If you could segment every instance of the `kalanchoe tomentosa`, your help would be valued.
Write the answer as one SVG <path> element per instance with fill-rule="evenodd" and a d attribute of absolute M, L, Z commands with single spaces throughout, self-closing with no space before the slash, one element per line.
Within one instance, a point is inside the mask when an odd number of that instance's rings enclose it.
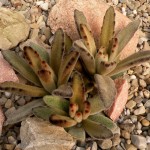
<path fill-rule="evenodd" d="M 115 23 L 115 15 L 114 8 L 111 6 L 106 12 L 101 30 L 101 34 L 100 34 L 98 43 L 98 47 L 96 47 L 96 44 L 93 37 L 92 32 L 91 30 L 83 13 L 77 10 L 74 11 L 74 16 L 77 29 L 81 39 L 78 40 L 74 42 L 73 47 L 74 47 L 76 51 L 80 52 L 81 61 L 82 61 L 81 65 L 83 65 L 85 70 L 90 74 L 100 74 L 109 76 L 113 77 L 136 65 L 150 60 L 150 51 L 145 51 L 136 53 L 121 61 L 119 59 L 120 53 L 121 53 L 123 49 L 133 36 L 134 34 L 137 30 L 139 26 L 140 22 L 139 20 L 134 21 L 130 23 L 116 35 L 115 35 L 114 31 Z"/>
<path fill-rule="evenodd" d="M 5 82 L 0 84 L 0 89 L 3 93 L 3 91 L 7 91 L 21 95 L 25 95 L 33 97 L 42 97 L 50 94 L 65 97 L 67 98 L 72 96 L 72 88 L 67 83 L 76 63 L 79 57 L 79 53 L 75 51 L 71 51 L 72 42 L 70 38 L 60 29 L 58 29 L 54 36 L 54 39 L 51 46 L 51 51 L 48 53 L 45 49 L 41 49 L 41 47 L 33 43 L 29 43 L 31 47 L 24 47 L 24 55 L 25 59 L 16 54 L 12 51 L 2 51 L 4 58 L 12 65 L 14 69 L 30 82 L 33 85 L 27 85 L 19 83 L 11 82 Z M 43 106 L 44 104 L 41 99 L 37 99 L 21 107 L 14 112 L 10 114 L 7 118 L 6 124 L 13 124 L 21 121 L 28 116 L 32 114 L 32 109 L 39 106 Z"/>
<path fill-rule="evenodd" d="M 82 77 L 78 72 L 74 72 L 72 82 L 73 95 L 69 100 L 69 101 L 61 97 L 55 96 L 46 96 L 43 98 L 45 103 L 50 107 L 42 107 L 34 108 L 33 113 L 38 117 L 40 117 L 46 120 L 49 120 L 52 124 L 60 126 L 65 128 L 67 132 L 71 134 L 71 135 L 79 140 L 84 141 L 86 136 L 85 137 L 85 132 L 87 132 L 92 138 L 97 139 L 102 139 L 111 138 L 113 135 L 112 130 L 116 128 L 116 124 L 111 120 L 103 115 L 101 112 L 111 106 L 116 94 L 116 92 L 115 85 L 113 81 L 110 77 L 106 77 L 99 75 L 95 75 L 95 79 L 98 80 L 98 86 L 99 86 L 105 82 L 105 87 L 98 89 L 98 93 L 92 97 L 90 99 L 89 97 L 85 92 L 85 88 L 84 83 Z M 108 90 L 112 88 L 114 89 L 109 92 L 108 94 Z"/>
<path fill-rule="evenodd" d="M 2 51 L 2 53 L 5 59 L 13 66 L 15 70 L 21 74 L 22 76 L 35 85 L 35 86 L 29 85 L 19 84 L 21 83 L 7 82 L 1 83 L 0 86 L 1 91 L 8 91 L 22 95 L 27 95 L 33 97 L 42 97 L 45 95 L 50 94 L 59 95 L 64 97 L 68 97 L 72 96 L 72 91 L 68 84 L 67 83 L 77 61 L 79 56 L 79 52 L 73 51 L 70 50 L 72 43 L 71 39 L 60 29 L 58 29 L 55 34 L 53 42 L 51 48 L 50 54 L 43 49 L 38 49 L 40 48 L 36 45 L 32 43 L 32 47 L 24 47 L 24 55 L 25 59 L 22 58 L 16 54 L 12 51 Z"/>

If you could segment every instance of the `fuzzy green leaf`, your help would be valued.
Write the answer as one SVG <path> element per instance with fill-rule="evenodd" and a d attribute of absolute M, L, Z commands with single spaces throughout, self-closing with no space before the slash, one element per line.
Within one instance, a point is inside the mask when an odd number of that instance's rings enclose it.
<path fill-rule="evenodd" d="M 44 98 L 43 99 L 46 104 L 47 105 L 52 108 L 56 108 L 62 110 L 66 112 L 68 112 L 69 108 L 69 101 L 63 98 L 58 96 L 54 96 L 48 95 L 49 96 L 44 96 Z"/>
<path fill-rule="evenodd" d="M 85 136 L 86 138 L 85 134 L 85 130 L 81 127 L 73 126 L 75 127 L 71 127 L 68 132 L 68 133 L 74 137 L 76 139 L 84 142 L 85 140 Z"/>
<path fill-rule="evenodd" d="M 90 28 L 84 15 L 83 12 L 80 11 L 76 9 L 74 12 L 74 17 L 77 29 L 80 36 L 81 37 L 80 29 L 80 25 L 83 24 L 87 26 L 90 31 Z"/>
<path fill-rule="evenodd" d="M 69 79 L 70 76 L 74 68 L 79 57 L 79 52 L 73 51 L 70 52 L 70 53 L 65 56 L 64 57 L 61 63 L 59 72 L 58 77 L 58 86 L 64 84 L 66 84 Z"/>
<path fill-rule="evenodd" d="M 70 103 L 74 104 L 74 103 L 78 105 L 79 107 L 79 111 L 83 110 L 83 103 L 85 99 L 85 89 L 83 80 L 80 73 L 76 72 L 74 72 L 73 76 L 72 87 L 73 91 L 73 95 L 71 99 L 70 97 Z"/>
<path fill-rule="evenodd" d="M 53 71 L 50 67 L 45 61 L 41 59 L 38 53 L 31 48 L 29 47 L 25 47 L 24 54 L 25 52 L 25 56 L 32 68 L 37 75 L 39 77 L 40 81 L 45 89 L 49 92 L 51 93 L 56 87 L 55 81 L 56 79 L 55 75 Z"/>
<path fill-rule="evenodd" d="M 100 99 L 100 101 L 101 99 L 103 103 L 106 108 L 108 108 L 112 105 L 114 100 L 117 93 L 117 90 L 116 90 L 114 81 L 109 77 L 108 76 L 104 76 L 96 74 L 95 75 L 94 77 L 97 85 L 97 86 Z"/>
<path fill-rule="evenodd" d="M 117 66 L 112 72 L 107 75 L 111 76 L 114 76 L 122 72 L 123 72 L 128 69 L 135 66 L 145 62 L 150 61 L 150 51 L 148 50 L 149 51 L 144 51 L 133 54 L 130 56 L 126 58 L 120 62 L 119 62 Z"/>
<path fill-rule="evenodd" d="M 115 22 L 115 15 L 114 8 L 111 6 L 106 12 L 105 16 L 104 17 L 103 24 L 101 30 L 100 39 L 99 43 L 100 41 L 100 46 L 98 47 L 106 47 L 106 52 L 108 55 L 108 51 L 107 51 L 109 46 L 109 42 L 112 40 L 114 32 Z"/>
<path fill-rule="evenodd" d="M 42 97 L 48 94 L 49 93 L 42 88 L 37 87 L 29 85 L 27 85 L 23 84 L 10 81 L 7 81 L 0 84 L 0 91 L 4 91 L 2 92 L 6 91 L 11 92 L 15 94 L 26 96 L 37 97 Z"/>
<path fill-rule="evenodd" d="M 85 45 L 89 51 L 94 57 L 96 53 L 96 47 L 95 43 L 94 38 L 91 32 L 85 24 L 81 24 L 80 27 L 80 33 Z"/>
<path fill-rule="evenodd" d="M 98 95 L 96 95 L 93 97 L 88 99 L 89 103 L 90 101 L 91 107 L 91 111 L 90 115 L 93 115 L 98 113 L 106 109 L 105 108 L 105 107 L 103 103 Z"/>
<path fill-rule="evenodd" d="M 37 117 L 41 118 L 45 120 L 49 121 L 50 116 L 53 114 L 66 115 L 66 114 L 67 113 L 62 110 L 57 109 L 48 107 L 39 107 L 35 108 L 32 110 L 34 115 Z"/>
<path fill-rule="evenodd" d="M 39 54 L 42 59 L 43 60 L 47 62 L 48 64 L 49 62 L 49 55 L 47 51 L 41 46 L 35 43 L 31 42 L 30 43 L 30 47 L 36 51 L 37 51 L 38 55 Z"/>
<path fill-rule="evenodd" d="M 101 114 L 95 114 L 97 115 L 92 115 L 88 117 L 90 118 L 87 118 L 98 123 L 102 124 L 102 125 L 107 127 L 108 129 L 113 130 L 117 128 L 117 126 L 112 120 L 105 116 Z"/>
<path fill-rule="evenodd" d="M 69 117 L 65 116 L 57 115 L 51 115 L 50 117 L 50 121 L 52 124 L 66 128 L 74 126 L 78 123 L 77 122 Z"/>
<path fill-rule="evenodd" d="M 38 86 L 42 85 L 41 84 L 38 78 L 32 69 L 29 65 L 29 64 L 26 63 L 24 59 L 19 56 L 20 55 L 15 54 L 15 52 L 8 50 L 4 50 L 6 51 L 2 51 L 2 53 L 5 59 L 12 65 L 14 69 L 18 72 L 25 78 L 31 82 Z"/>
<path fill-rule="evenodd" d="M 83 62 L 83 66 L 84 65 L 86 70 L 91 74 L 94 74 L 95 72 L 95 62 L 94 58 L 87 49 L 83 43 L 83 41 L 82 40 L 78 40 L 76 41 L 75 41 L 73 45 L 74 49 L 80 53 L 80 56 Z"/>
<path fill-rule="evenodd" d="M 134 34 L 137 30 L 139 26 L 140 22 L 140 20 L 136 20 L 130 23 L 123 29 L 118 33 L 116 37 L 117 37 L 119 45 L 117 55 L 119 55 L 123 49 L 133 36 Z"/>
<path fill-rule="evenodd" d="M 104 126 L 98 123 L 88 119 L 86 121 L 85 119 L 82 123 L 83 127 L 85 130 L 92 138 L 100 140 L 98 139 L 106 139 L 111 138 L 113 137 L 113 133 L 110 131 L 112 130 L 110 130 Z"/>
<path fill-rule="evenodd" d="M 70 37 L 66 34 L 65 35 L 65 42 L 64 40 L 65 44 L 64 42 L 65 46 L 65 54 L 68 54 L 70 52 L 72 45 L 72 41 Z"/>
<path fill-rule="evenodd" d="M 27 117 L 31 115 L 32 115 L 32 109 L 40 106 L 43 106 L 44 104 L 42 100 L 43 99 L 39 99 L 35 100 L 26 104 L 25 105 L 20 107 L 16 110 L 8 115 L 7 114 L 7 119 L 5 123 L 5 125 L 14 124 L 22 121 Z"/>
<path fill-rule="evenodd" d="M 52 43 L 50 54 L 50 65 L 54 71 L 56 75 L 57 76 L 58 76 L 58 72 L 60 67 L 61 62 L 64 50 L 64 34 L 62 30 L 63 29 L 58 29 L 55 33 L 53 42 Z"/>
<path fill-rule="evenodd" d="M 72 97 L 73 93 L 72 89 L 69 85 L 65 84 L 64 86 L 64 84 L 60 86 L 56 89 L 52 91 L 52 95 L 56 96 L 60 96 L 65 98 L 69 98 Z"/>

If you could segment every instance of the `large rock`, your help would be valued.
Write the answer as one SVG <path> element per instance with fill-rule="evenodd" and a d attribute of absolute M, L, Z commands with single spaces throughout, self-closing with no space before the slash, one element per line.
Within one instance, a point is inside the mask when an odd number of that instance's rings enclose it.
<path fill-rule="evenodd" d="M 15 73 L 13 69 L 12 68 L 8 63 L 3 57 L 0 51 L 0 83 L 7 81 L 11 81 L 18 82 L 18 78 Z"/>
<path fill-rule="evenodd" d="M 10 9 L 0 7 L 0 49 L 5 50 L 10 49 L 16 46 L 20 42 L 25 40 L 28 36 L 30 28 L 28 24 L 25 21 L 25 20 L 24 16 L 19 13 L 14 11 L 10 11 Z"/>
<path fill-rule="evenodd" d="M 128 85 L 127 80 L 121 78 L 117 78 L 119 79 L 114 80 L 117 90 L 117 94 L 114 101 L 113 105 L 109 108 L 110 109 L 106 111 L 108 112 L 106 112 L 109 117 L 114 121 L 118 119 L 122 112 L 126 104 L 128 96 Z"/>
<path fill-rule="evenodd" d="M 21 144 L 21 148 L 24 150 L 49 150 L 47 149 L 56 150 L 71 150 L 71 148 L 75 145 L 75 141 L 63 128 L 52 125 L 49 123 L 44 121 L 37 118 L 27 118 L 26 120 L 22 122 L 22 125 L 20 130 Z"/>
<path fill-rule="evenodd" d="M 79 36 L 76 29 L 74 19 L 74 10 L 77 9 L 83 12 L 86 17 L 89 24 L 91 28 L 95 38 L 97 40 L 100 33 L 104 15 L 109 6 L 105 3 L 99 0 L 59 0 L 59 1 L 52 9 L 49 15 L 48 22 L 48 26 L 49 24 L 53 32 L 54 32 L 59 28 L 61 28 L 70 35 L 73 40 L 74 38 L 74 40 L 79 38 Z M 136 31 L 136 33 L 129 43 L 127 44 L 122 53 L 121 58 L 122 59 L 134 53 L 138 42 L 138 34 Z M 123 28 L 130 22 L 132 22 L 127 17 L 117 11 L 114 12 L 116 12 L 116 16 L 115 33 L 117 33 Z"/>

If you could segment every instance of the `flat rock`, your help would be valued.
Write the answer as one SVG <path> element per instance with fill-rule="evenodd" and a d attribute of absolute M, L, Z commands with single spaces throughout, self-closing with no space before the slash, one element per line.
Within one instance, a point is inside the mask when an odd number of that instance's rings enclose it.
<path fill-rule="evenodd" d="M 146 138 L 142 136 L 138 135 L 131 135 L 131 140 L 134 146 L 138 148 L 139 149 L 145 149 L 147 146 L 146 142 Z"/>
<path fill-rule="evenodd" d="M 59 0 L 59 2 L 54 6 L 49 14 L 48 20 L 47 24 L 51 27 L 53 34 L 58 28 L 62 28 L 73 40 L 79 39 L 79 34 L 78 36 L 77 30 L 75 26 L 74 15 L 74 10 L 77 9 L 83 12 L 86 17 L 88 22 L 90 26 L 95 39 L 98 41 L 98 37 L 100 33 L 104 15 L 109 6 L 109 5 L 99 0 Z M 122 59 L 134 53 L 138 42 L 138 33 L 137 31 L 131 40 L 126 46 L 123 51 L 120 58 Z M 116 10 L 116 16 L 115 21 L 116 19 L 115 29 L 115 33 L 117 33 L 127 25 L 127 24 L 132 21 Z"/>
<path fill-rule="evenodd" d="M 48 150 L 49 148 L 53 150 L 69 150 L 74 146 L 76 142 L 63 128 L 56 126 L 52 125 L 48 122 L 46 122 L 40 119 L 36 118 L 27 118 L 26 120 L 22 122 L 20 132 L 21 144 L 21 148 L 24 150 Z"/>
<path fill-rule="evenodd" d="M 118 119 L 118 118 L 122 112 L 126 104 L 128 96 L 128 85 L 127 80 L 126 80 L 119 78 L 115 80 L 114 80 L 117 90 L 117 94 L 113 104 L 107 111 L 108 112 L 106 112 L 109 117 L 114 121 Z"/>
<path fill-rule="evenodd" d="M 14 11 L 10 11 L 10 9 L 0 7 L 0 49 L 5 50 L 11 49 L 12 48 L 16 46 L 20 42 L 25 40 L 28 36 L 30 28 L 28 24 L 26 22 L 24 16 L 19 13 Z"/>
<path fill-rule="evenodd" d="M 0 83 L 7 81 L 12 81 L 17 82 L 18 81 L 18 77 L 17 76 L 12 68 L 8 63 L 3 57 L 0 51 Z"/>

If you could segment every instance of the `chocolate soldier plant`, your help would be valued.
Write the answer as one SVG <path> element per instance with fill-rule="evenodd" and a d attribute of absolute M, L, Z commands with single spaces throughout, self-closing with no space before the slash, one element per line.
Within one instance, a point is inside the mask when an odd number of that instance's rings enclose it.
<path fill-rule="evenodd" d="M 136 53 L 120 61 L 119 57 L 123 49 L 133 36 L 134 34 L 137 30 L 139 26 L 140 22 L 140 20 L 136 20 L 130 23 L 116 35 L 115 34 L 114 30 L 115 24 L 115 15 L 114 8 L 111 6 L 106 12 L 104 18 L 100 36 L 99 35 L 98 47 L 96 47 L 96 44 L 92 34 L 93 30 L 92 32 L 84 15 L 81 11 L 75 10 L 74 13 L 74 17 L 77 29 L 78 32 L 80 36 L 79 40 L 75 41 L 73 45 L 74 49 L 80 53 L 81 63 L 78 62 L 78 67 L 81 72 L 81 65 L 83 66 L 85 71 L 89 74 L 92 75 L 98 73 L 96 74 L 106 75 L 114 78 L 121 73 L 130 68 L 142 63 L 150 60 L 150 51 L 144 51 Z"/>

